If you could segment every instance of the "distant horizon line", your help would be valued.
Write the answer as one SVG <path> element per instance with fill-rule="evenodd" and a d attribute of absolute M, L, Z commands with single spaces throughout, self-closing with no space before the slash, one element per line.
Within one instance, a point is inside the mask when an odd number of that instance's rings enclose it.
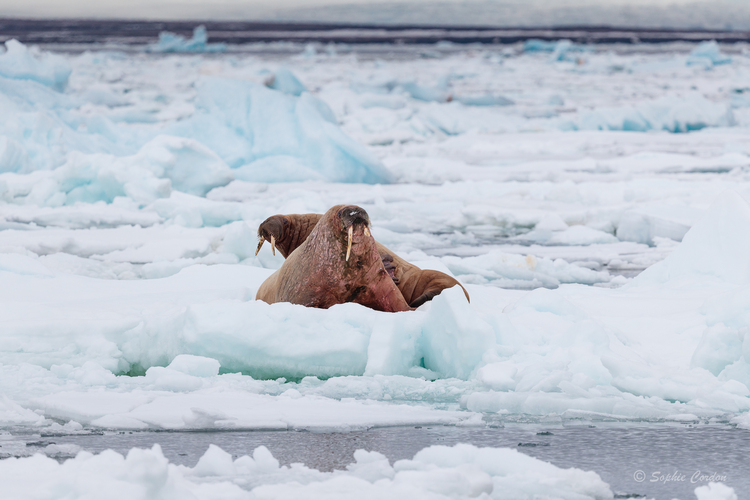
<path fill-rule="evenodd" d="M 207 28 L 211 25 L 221 26 L 226 29 L 232 25 L 251 26 L 287 27 L 294 30 L 362 29 L 381 29 L 390 31 L 414 29 L 419 30 L 457 30 L 492 31 L 496 30 L 519 31 L 609 31 L 683 33 L 732 33 L 743 32 L 750 33 L 750 29 L 740 28 L 669 27 L 641 27 L 612 24 L 571 24 L 549 25 L 531 25 L 515 26 L 511 25 L 419 23 L 377 22 L 370 23 L 334 21 L 319 22 L 314 21 L 268 20 L 165 19 L 88 17 L 20 17 L 0 15 L 0 28 L 3 24 L 16 22 L 34 24 L 50 23 L 59 24 L 92 23 L 167 25 L 181 25 L 187 27 L 197 27 L 203 25 Z"/>

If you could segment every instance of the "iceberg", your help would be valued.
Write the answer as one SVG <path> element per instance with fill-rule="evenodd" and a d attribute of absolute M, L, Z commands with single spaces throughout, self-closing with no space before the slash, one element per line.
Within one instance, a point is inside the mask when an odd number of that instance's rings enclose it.
<path fill-rule="evenodd" d="M 575 61 L 579 56 L 574 56 L 570 53 L 578 53 L 592 50 L 585 46 L 572 43 L 570 40 L 546 41 L 538 39 L 529 39 L 524 42 L 523 47 L 523 51 L 527 53 L 542 52 L 551 52 L 550 61 L 564 61 L 571 60 Z"/>
<path fill-rule="evenodd" d="M 731 63 L 732 59 L 729 57 L 721 53 L 718 43 L 715 40 L 699 43 L 690 53 L 687 60 L 687 65 L 701 65 L 708 68 L 718 65 Z"/>
<path fill-rule="evenodd" d="M 298 96 L 307 91 L 306 88 L 292 72 L 292 71 L 285 67 L 280 67 L 271 75 L 270 80 L 267 84 L 268 87 L 291 95 Z"/>
<path fill-rule="evenodd" d="M 34 49 L 30 49 L 15 39 L 5 41 L 5 52 L 0 55 L 0 77 L 22 80 L 31 80 L 52 88 L 61 92 L 66 86 L 72 69 L 65 59 L 59 56 Z"/>
<path fill-rule="evenodd" d="M 195 115 L 174 125 L 171 130 L 174 135 L 197 138 L 226 161 L 233 170 L 235 178 L 246 181 L 261 182 L 276 182 L 325 179 L 332 182 L 388 183 L 394 180 L 388 170 L 363 147 L 344 134 L 339 127 L 329 107 L 308 93 L 295 97 L 253 83 L 219 78 L 205 78 L 200 82 Z"/>
<path fill-rule="evenodd" d="M 188 39 L 180 35 L 169 32 L 160 32 L 158 43 L 147 46 L 146 50 L 152 52 L 177 53 L 194 52 L 223 52 L 227 49 L 226 44 L 221 43 L 209 44 L 207 32 L 205 26 L 201 25 L 194 28 L 192 38 Z"/>

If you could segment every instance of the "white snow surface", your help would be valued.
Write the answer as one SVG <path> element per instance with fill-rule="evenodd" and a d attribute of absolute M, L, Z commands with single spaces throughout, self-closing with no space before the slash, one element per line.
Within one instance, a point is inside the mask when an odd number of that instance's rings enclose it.
<path fill-rule="evenodd" d="M 587 50 L 556 44 L 549 53 L 514 47 L 418 52 L 400 58 L 348 50 L 266 55 L 273 48 L 210 54 L 97 51 L 54 54 L 8 41 L 0 60 L 0 314 L 0 427 L 82 432 L 98 429 L 288 429 L 343 430 L 414 424 L 484 425 L 495 420 L 731 420 L 746 427 L 750 400 L 750 107 L 739 106 L 750 74 L 750 58 L 738 48 L 717 46 Z M 386 314 L 348 303 L 323 310 L 253 301 L 257 288 L 283 261 L 266 247 L 254 257 L 257 225 L 273 213 L 321 213 L 338 203 L 356 203 L 369 211 L 374 237 L 414 264 L 455 274 L 472 297 L 452 288 L 414 312 Z M 478 485 L 498 484 L 496 474 L 462 467 L 459 497 Z M 97 467 L 98 461 L 128 462 L 107 454 L 43 467 Z M 138 460 L 154 460 L 188 482 L 191 474 L 169 465 L 155 451 L 137 451 Z M 397 469 L 373 498 L 400 487 Z M 349 475 L 298 488 L 334 488 Z M 276 497 L 308 495 L 288 488 L 263 494 Z M 698 56 L 712 64 L 687 64 Z M 608 498 L 599 490 L 588 497 Z"/>

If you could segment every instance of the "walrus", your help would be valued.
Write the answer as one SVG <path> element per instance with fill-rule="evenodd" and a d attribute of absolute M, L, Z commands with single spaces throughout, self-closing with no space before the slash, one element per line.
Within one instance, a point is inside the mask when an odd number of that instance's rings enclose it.
<path fill-rule="evenodd" d="M 333 207 L 323 214 L 309 232 L 305 226 L 306 237 L 300 242 L 296 231 L 304 226 L 293 229 L 283 222 L 277 227 L 275 221 L 267 226 L 273 230 L 283 228 L 278 239 L 268 232 L 272 245 L 280 249 L 286 258 L 282 267 L 271 275 L 259 288 L 255 298 L 269 303 L 289 302 L 310 307 L 327 308 L 339 303 L 354 302 L 378 310 L 388 312 L 408 311 L 412 309 L 384 267 L 374 239 L 369 231 L 370 221 L 365 209 L 352 205 L 339 205 Z M 293 250 L 288 245 L 290 239 L 299 244 Z"/>
<path fill-rule="evenodd" d="M 441 272 L 432 270 L 423 270 L 396 255 L 385 246 L 375 240 L 376 247 L 384 267 L 410 307 L 416 308 L 433 298 L 445 289 L 460 285 L 467 299 L 470 300 L 468 293 L 462 285 L 452 277 Z M 265 241 L 271 242 L 273 254 L 278 249 L 282 255 L 286 258 L 304 242 L 323 216 L 319 214 L 300 214 L 275 215 L 268 218 L 258 227 L 259 244 L 256 250 L 256 256 Z"/>

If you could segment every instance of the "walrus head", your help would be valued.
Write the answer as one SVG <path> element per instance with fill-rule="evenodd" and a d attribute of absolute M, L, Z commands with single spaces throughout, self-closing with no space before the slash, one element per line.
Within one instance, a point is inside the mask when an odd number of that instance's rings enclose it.
<path fill-rule="evenodd" d="M 277 248 L 286 259 L 297 247 L 301 245 L 321 218 L 321 214 L 292 214 L 290 215 L 275 215 L 268 218 L 259 226 L 258 233 L 259 243 L 256 250 L 255 255 L 257 255 L 266 240 L 270 243 L 274 256 Z"/>
<path fill-rule="evenodd" d="M 360 207 L 353 205 L 341 207 L 336 213 L 336 216 L 339 220 L 342 231 L 346 233 L 347 237 L 347 249 L 345 261 L 348 262 L 351 255 L 352 246 L 355 242 L 359 245 L 367 240 L 371 239 L 371 234 L 369 230 L 370 222 L 369 217 L 366 211 Z"/>

